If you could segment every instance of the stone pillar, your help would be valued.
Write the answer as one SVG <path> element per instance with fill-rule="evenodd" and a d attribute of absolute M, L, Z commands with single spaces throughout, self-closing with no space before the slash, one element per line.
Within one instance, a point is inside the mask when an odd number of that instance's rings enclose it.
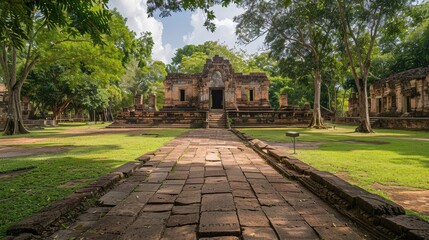
<path fill-rule="evenodd" d="M 279 104 L 280 109 L 281 109 L 288 106 L 288 95 L 286 94 L 281 94 L 280 93 Z"/>
<path fill-rule="evenodd" d="M 142 105 L 144 101 L 144 98 L 142 94 L 137 94 L 134 99 L 134 104 L 137 105 Z"/>
<path fill-rule="evenodd" d="M 154 94 L 150 94 L 149 97 L 149 109 L 155 111 L 157 111 L 156 100 L 156 95 Z"/>
<path fill-rule="evenodd" d="M 141 94 L 137 94 L 134 99 L 134 104 L 136 112 L 137 111 L 142 111 L 144 108 L 144 96 Z"/>

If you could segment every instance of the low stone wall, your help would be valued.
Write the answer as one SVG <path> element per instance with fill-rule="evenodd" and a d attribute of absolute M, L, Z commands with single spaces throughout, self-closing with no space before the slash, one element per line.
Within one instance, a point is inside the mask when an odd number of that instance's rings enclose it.
<path fill-rule="evenodd" d="M 169 127 L 175 127 L 173 126 L 184 127 L 206 127 L 206 120 L 208 112 L 204 111 L 146 111 L 142 112 L 122 112 L 114 122 L 111 127 L 119 126 L 134 125 L 161 126 L 165 125 Z"/>
<path fill-rule="evenodd" d="M 429 118 L 420 118 L 414 117 L 416 118 L 388 117 L 377 117 L 370 119 L 374 122 L 373 127 L 375 128 L 398 129 L 402 129 L 423 130 L 429 130 Z M 336 123 L 349 124 L 359 124 L 359 118 L 355 117 L 345 117 L 343 118 L 336 118 Z"/>
<path fill-rule="evenodd" d="M 312 114 L 311 111 L 300 110 L 302 111 L 227 111 L 228 122 L 229 120 L 232 127 L 252 126 L 259 127 L 271 127 L 274 125 L 307 125 L 310 123 Z"/>
<path fill-rule="evenodd" d="M 376 127 L 392 129 L 408 129 L 425 130 L 429 130 L 429 118 L 379 118 L 375 125 Z"/>

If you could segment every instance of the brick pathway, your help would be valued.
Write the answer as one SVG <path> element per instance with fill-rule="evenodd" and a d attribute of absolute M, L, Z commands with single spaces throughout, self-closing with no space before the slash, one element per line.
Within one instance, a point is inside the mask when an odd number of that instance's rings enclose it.
<path fill-rule="evenodd" d="M 51 237 L 57 239 L 205 239 L 216 236 L 227 239 L 362 239 L 366 236 L 344 218 L 327 205 L 297 183 L 284 178 L 251 149 L 247 147 L 232 133 L 226 130 L 193 130 L 177 138 L 158 150 L 155 156 L 130 177 L 126 179 L 99 199 L 99 207 L 91 208 L 85 213 L 80 215 L 68 229 L 57 232 Z"/>

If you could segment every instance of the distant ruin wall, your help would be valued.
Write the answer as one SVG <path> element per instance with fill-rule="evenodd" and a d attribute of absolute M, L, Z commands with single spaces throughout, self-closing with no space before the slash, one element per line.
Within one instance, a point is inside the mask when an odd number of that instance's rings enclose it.
<path fill-rule="evenodd" d="M 398 118 L 380 117 L 378 118 L 371 118 L 374 123 L 373 126 L 374 128 L 397 129 L 423 130 L 429 130 L 429 118 L 414 118 L 416 117 L 408 118 Z M 359 118 L 355 117 L 341 117 L 336 119 L 335 123 L 340 124 L 359 124 Z"/>
<path fill-rule="evenodd" d="M 207 112 L 205 111 L 145 111 L 141 112 L 122 112 L 114 122 L 113 126 L 132 124 L 152 126 L 156 126 L 181 127 L 191 127 L 200 128 L 206 126 L 206 122 Z"/>

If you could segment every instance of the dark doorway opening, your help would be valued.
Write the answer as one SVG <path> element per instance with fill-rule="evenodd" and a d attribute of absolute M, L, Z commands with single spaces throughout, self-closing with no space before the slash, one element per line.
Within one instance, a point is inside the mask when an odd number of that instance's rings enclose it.
<path fill-rule="evenodd" d="M 223 90 L 211 90 L 211 109 L 223 109 Z"/>
<path fill-rule="evenodd" d="M 406 98 L 406 112 L 411 112 L 412 108 L 411 110 L 411 98 L 412 97 L 408 96 Z"/>

